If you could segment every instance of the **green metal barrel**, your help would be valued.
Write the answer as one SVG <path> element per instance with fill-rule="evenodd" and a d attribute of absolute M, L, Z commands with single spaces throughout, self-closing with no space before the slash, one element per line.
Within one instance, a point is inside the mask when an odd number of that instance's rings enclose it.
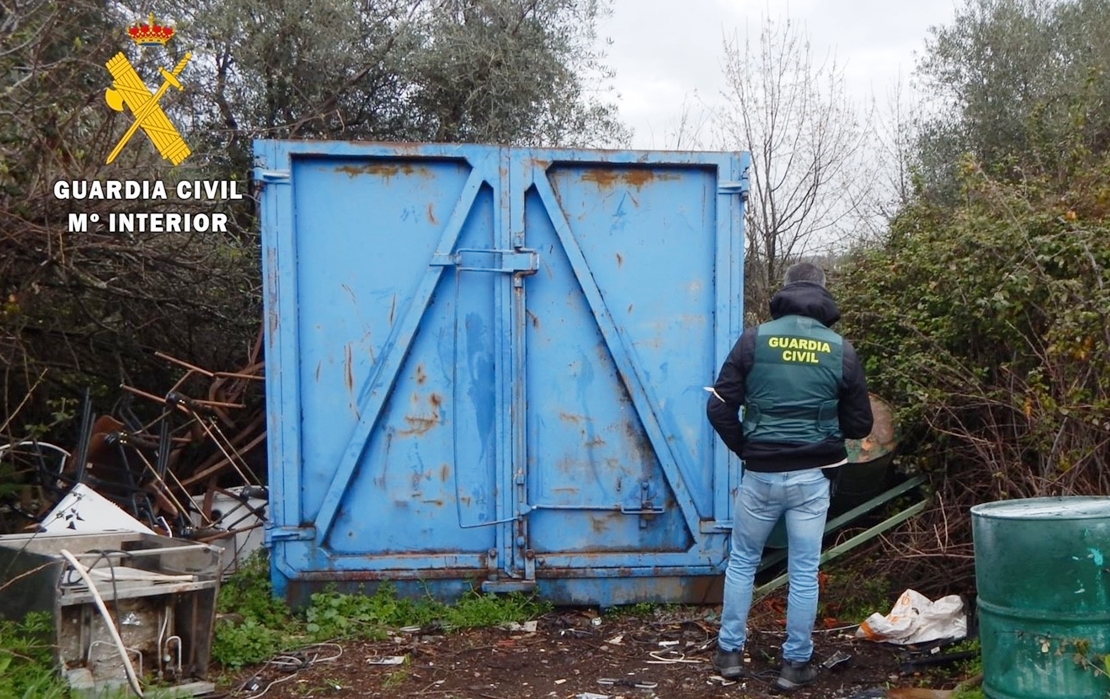
<path fill-rule="evenodd" d="M 1110 653 L 1110 535 L 1110 497 L 1059 497 L 1003 501 L 977 505 L 971 509 L 972 518 L 985 694 L 992 699 L 1106 699 L 1110 693 L 1104 657 Z"/>

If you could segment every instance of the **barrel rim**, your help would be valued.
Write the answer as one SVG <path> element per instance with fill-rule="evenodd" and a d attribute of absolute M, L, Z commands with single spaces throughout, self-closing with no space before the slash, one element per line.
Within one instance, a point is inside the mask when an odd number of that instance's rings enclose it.
<path fill-rule="evenodd" d="M 1110 518 L 1110 496 L 1053 496 L 1051 497 L 1023 498 L 990 502 L 977 504 L 970 509 L 972 516 L 987 519 L 1026 520 L 1037 521 L 1055 519 L 1093 519 Z M 1085 505 L 1101 505 L 1100 511 L 1084 511 L 1080 508 Z M 1051 508 L 1057 506 L 1055 511 L 1036 511 L 1037 507 Z"/>

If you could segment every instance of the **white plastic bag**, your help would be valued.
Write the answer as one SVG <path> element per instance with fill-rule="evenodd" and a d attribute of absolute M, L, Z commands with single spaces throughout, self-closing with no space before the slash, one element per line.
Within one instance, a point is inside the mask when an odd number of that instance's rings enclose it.
<path fill-rule="evenodd" d="M 954 594 L 933 601 L 913 590 L 907 590 L 900 596 L 887 616 L 876 613 L 867 618 L 855 633 L 856 637 L 874 641 L 905 645 L 921 643 L 942 639 L 961 639 L 967 636 L 967 620 L 961 598 Z"/>

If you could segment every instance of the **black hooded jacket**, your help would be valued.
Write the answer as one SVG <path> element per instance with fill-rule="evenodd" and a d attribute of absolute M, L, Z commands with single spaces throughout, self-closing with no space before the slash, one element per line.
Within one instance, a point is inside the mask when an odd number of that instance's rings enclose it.
<path fill-rule="evenodd" d="M 709 421 L 728 448 L 742 458 L 748 470 L 763 472 L 782 472 L 827 466 L 841 462 L 847 457 L 843 439 L 828 438 L 815 443 L 799 443 L 764 441 L 746 443 L 738 411 L 746 402 L 746 380 L 754 365 L 757 328 L 749 328 L 740 336 L 723 365 L 714 387 L 716 394 L 710 396 L 707 407 Z M 841 431 L 845 438 L 862 439 L 871 432 L 873 421 L 865 376 L 857 354 L 846 338 L 843 344 L 843 367 L 841 383 L 838 390 L 838 416 Z M 841 317 L 835 301 L 824 287 L 814 282 L 802 281 L 786 285 L 771 300 L 770 309 L 774 319 L 789 315 L 800 315 L 814 319 L 829 328 Z"/>

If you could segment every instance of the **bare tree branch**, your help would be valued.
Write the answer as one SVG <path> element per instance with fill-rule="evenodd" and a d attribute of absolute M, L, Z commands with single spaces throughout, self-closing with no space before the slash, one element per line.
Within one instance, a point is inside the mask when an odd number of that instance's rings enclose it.
<path fill-rule="evenodd" d="M 751 185 L 747 220 L 748 306 L 761 312 L 786 267 L 803 255 L 832 250 L 854 234 L 871 179 L 861 176 L 869 128 L 848 95 L 843 68 L 832 54 L 817 60 L 803 28 L 788 18 L 780 22 L 763 17 L 757 38 L 725 40 L 726 106 L 719 121 L 722 146 L 747 150 L 752 154 Z"/>

